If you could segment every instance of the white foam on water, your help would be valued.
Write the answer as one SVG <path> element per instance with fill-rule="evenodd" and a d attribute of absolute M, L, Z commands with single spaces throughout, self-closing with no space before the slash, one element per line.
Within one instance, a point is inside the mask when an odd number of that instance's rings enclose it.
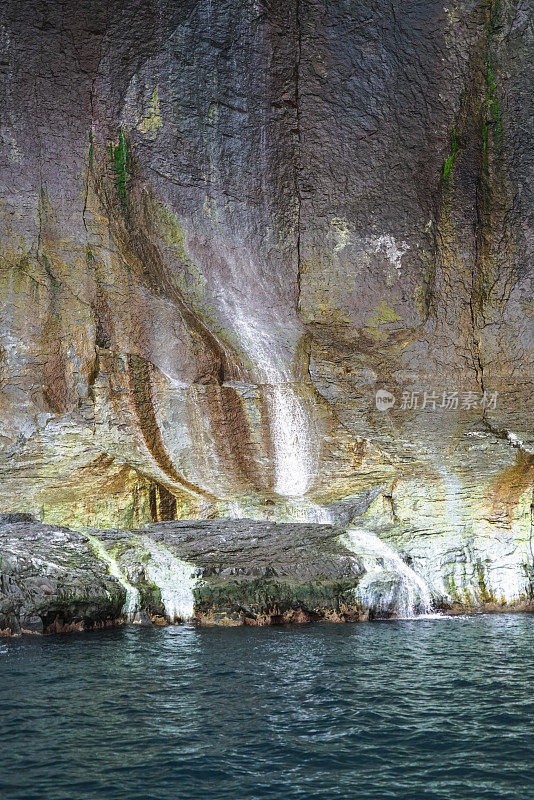
<path fill-rule="evenodd" d="M 414 618 L 427 618 L 432 612 L 432 599 L 430 590 L 425 581 L 410 567 L 405 563 L 397 552 L 375 535 L 364 530 L 352 527 L 341 537 L 344 544 L 363 562 L 366 572 L 354 591 L 356 599 L 366 608 L 379 612 L 387 612 L 393 608 L 398 617 L 409 619 Z"/>
<path fill-rule="evenodd" d="M 140 609 L 140 593 L 138 589 L 128 582 L 127 578 L 121 570 L 116 560 L 106 549 L 104 545 L 99 539 L 92 535 L 87 535 L 89 541 L 99 559 L 103 561 L 107 564 L 109 574 L 117 579 L 126 592 L 126 599 L 122 609 L 122 613 L 128 622 L 132 622 L 136 614 Z"/>
<path fill-rule="evenodd" d="M 194 615 L 194 589 L 199 582 L 198 569 L 194 565 L 175 556 L 161 544 L 153 541 L 147 537 L 143 537 L 143 546 L 148 552 L 150 557 L 145 567 L 146 576 L 160 589 L 162 602 L 164 606 L 167 619 L 171 622 L 190 620 Z"/>

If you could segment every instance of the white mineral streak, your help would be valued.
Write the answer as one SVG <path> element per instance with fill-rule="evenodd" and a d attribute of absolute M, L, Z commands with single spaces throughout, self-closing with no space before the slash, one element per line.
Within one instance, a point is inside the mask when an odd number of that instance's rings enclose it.
<path fill-rule="evenodd" d="M 121 570 L 116 560 L 106 549 L 104 545 L 99 539 L 91 535 L 87 536 L 98 558 L 106 563 L 109 574 L 117 579 L 126 592 L 126 599 L 122 609 L 122 613 L 129 622 L 133 621 L 135 614 L 140 610 L 140 594 L 137 588 L 132 585 Z"/>

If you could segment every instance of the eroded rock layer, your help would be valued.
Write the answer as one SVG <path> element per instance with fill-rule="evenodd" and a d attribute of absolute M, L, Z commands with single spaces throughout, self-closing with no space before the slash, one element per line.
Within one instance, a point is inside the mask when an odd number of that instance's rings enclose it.
<path fill-rule="evenodd" d="M 532 266 L 532 23 L 528 3 L 516 0 L 483 0 L 384 2 L 153 0 L 59 3 L 54 0 L 25 0 L 0 9 L 0 76 L 2 91 L 0 139 L 0 510 L 27 512 L 56 525 L 132 528 L 152 521 L 227 516 L 279 520 L 331 520 L 376 534 L 425 573 L 438 593 L 452 597 L 477 586 L 486 598 L 518 599 L 531 590 L 533 473 Z"/>
<path fill-rule="evenodd" d="M 409 565 L 377 536 L 357 528 L 305 523 L 298 524 L 232 520 L 181 521 L 152 524 L 136 530 L 89 530 L 82 532 L 40 523 L 23 513 L 1 514 L 2 559 L 0 569 L 0 635 L 78 631 L 125 623 L 162 625 L 190 621 L 206 625 L 267 625 L 325 620 L 330 622 L 361 621 L 376 618 L 410 618 L 431 613 L 468 613 L 481 608 L 491 611 L 534 611 L 534 603 L 525 583 L 513 596 L 493 591 L 481 573 L 473 581 L 458 579 L 458 585 L 446 593 L 431 565 L 414 559 Z"/>

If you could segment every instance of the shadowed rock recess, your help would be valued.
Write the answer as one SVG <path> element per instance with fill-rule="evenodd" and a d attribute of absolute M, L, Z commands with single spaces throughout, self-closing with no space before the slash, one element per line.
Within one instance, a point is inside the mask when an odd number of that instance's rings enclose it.
<path fill-rule="evenodd" d="M 0 7 L 0 512 L 0 627 L 7 631 L 66 629 L 152 619 L 234 623 L 405 616 L 437 610 L 530 608 L 534 590 L 532 524 L 534 477 L 532 139 L 533 29 L 529 4 L 521 0 L 408 0 L 404 2 L 327 0 L 110 0 L 23 0 Z"/>

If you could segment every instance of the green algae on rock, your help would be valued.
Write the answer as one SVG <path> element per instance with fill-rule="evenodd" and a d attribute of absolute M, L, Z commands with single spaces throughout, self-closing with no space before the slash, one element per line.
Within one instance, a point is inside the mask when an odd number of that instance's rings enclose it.
<path fill-rule="evenodd" d="M 0 510 L 30 513 L 49 525 L 131 530 L 162 520 L 252 515 L 257 521 L 326 520 L 359 527 L 387 542 L 448 602 L 491 603 L 528 602 L 532 574 L 533 404 L 531 175 L 534 149 L 531 136 L 532 33 L 524 6 L 508 0 L 488 3 L 405 3 L 400 16 L 391 2 L 272 3 L 259 14 L 251 3 L 184 3 L 74 4 L 67 14 L 52 2 L 43 25 L 40 5 L 32 1 L 2 8 L 5 119 L 0 144 L 5 192 L 0 201 Z M 137 576 L 139 589 L 160 617 L 164 608 L 150 580 Z M 395 398 L 387 412 L 376 407 L 379 390 Z M 29 98 L 27 80 L 37 88 Z"/>
<path fill-rule="evenodd" d="M 42 633 L 91 629 L 109 625 L 131 623 L 157 625 L 189 621 L 205 625 L 253 625 L 300 624 L 312 621 L 355 622 L 378 618 L 411 617 L 432 612 L 471 613 L 479 609 L 493 612 L 534 610 L 532 589 L 516 587 L 508 595 L 498 595 L 499 573 L 485 572 L 476 554 L 461 578 L 451 575 L 446 590 L 441 589 L 440 574 L 413 553 L 412 557 L 364 530 L 317 523 L 271 523 L 246 520 L 221 520 L 162 522 L 134 530 L 91 530 L 80 532 L 39 523 L 26 514 L 16 513 L 0 516 L 2 555 L 0 566 L 0 629 L 5 636 L 27 632 Z"/>

